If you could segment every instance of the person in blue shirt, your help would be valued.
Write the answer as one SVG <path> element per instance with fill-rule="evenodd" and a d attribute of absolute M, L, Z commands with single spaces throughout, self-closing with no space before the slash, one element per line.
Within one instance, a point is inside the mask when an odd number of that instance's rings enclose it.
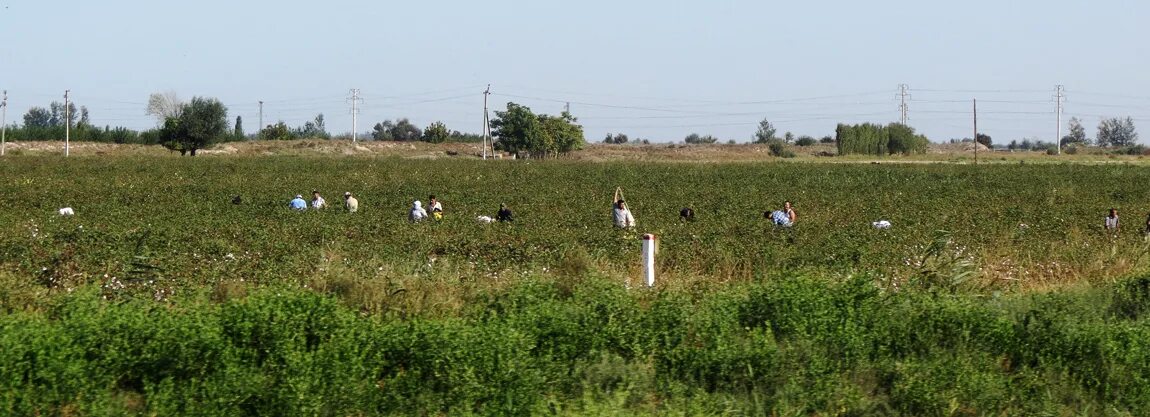
<path fill-rule="evenodd" d="M 796 219 L 796 215 L 789 201 L 786 201 L 783 210 L 779 210 L 764 212 L 764 217 L 768 218 L 773 223 L 778 226 L 790 227 L 794 225 Z"/>
<path fill-rule="evenodd" d="M 303 199 L 302 195 L 296 195 L 294 199 L 292 199 L 289 203 L 290 208 L 299 211 L 306 211 L 308 207 L 308 203 Z"/>

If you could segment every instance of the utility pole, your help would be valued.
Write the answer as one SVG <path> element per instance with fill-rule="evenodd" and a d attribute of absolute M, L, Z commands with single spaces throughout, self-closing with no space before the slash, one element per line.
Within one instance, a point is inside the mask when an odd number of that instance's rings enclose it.
<path fill-rule="evenodd" d="M 978 162 L 978 151 L 977 153 L 979 143 L 978 140 L 977 114 L 977 103 L 976 99 L 972 99 L 973 109 L 973 122 L 974 134 L 973 138 L 974 146 L 974 162 L 976 166 Z"/>
<path fill-rule="evenodd" d="M 1056 113 L 1057 125 L 1056 132 L 1057 154 L 1061 155 L 1061 118 L 1063 110 L 1063 102 L 1065 98 L 1064 93 L 1064 85 L 1056 85 L 1056 93 L 1055 97 L 1056 105 Z"/>
<path fill-rule="evenodd" d="M 566 102 L 565 104 L 565 108 L 564 112 L 566 113 L 570 113 L 570 102 Z"/>
<path fill-rule="evenodd" d="M 66 132 L 65 143 L 65 157 L 68 157 L 70 153 L 70 113 L 69 96 L 70 90 L 66 90 L 64 95 L 65 101 L 64 105 L 65 111 Z"/>
<path fill-rule="evenodd" d="M 264 139 L 262 134 L 265 127 L 263 123 L 263 103 L 262 99 L 259 103 L 259 130 L 257 134 L 257 139 Z"/>
<path fill-rule="evenodd" d="M 905 126 L 907 125 L 908 121 L 908 106 L 907 101 L 910 97 L 909 92 L 909 88 L 907 84 L 900 84 L 899 87 L 900 104 L 899 108 L 900 114 L 900 123 Z"/>
<path fill-rule="evenodd" d="M 0 99 L 0 156 L 5 156 L 6 138 L 6 121 L 7 99 L 7 91 L 4 89 L 2 99 Z"/>
<path fill-rule="evenodd" d="M 359 112 L 357 106 L 362 99 L 359 97 L 360 91 L 359 89 L 350 89 L 349 93 L 350 95 L 349 99 L 351 106 L 350 112 L 352 117 L 352 139 L 353 143 L 357 142 L 357 116 Z"/>
<path fill-rule="evenodd" d="M 488 106 L 488 97 L 490 94 L 490 85 L 489 83 L 486 89 L 483 93 L 484 95 L 484 114 L 483 119 L 484 125 L 483 127 L 482 156 L 483 161 L 487 159 L 488 142 L 491 140 L 490 133 Z M 492 154 L 494 150 L 492 144 Z"/>

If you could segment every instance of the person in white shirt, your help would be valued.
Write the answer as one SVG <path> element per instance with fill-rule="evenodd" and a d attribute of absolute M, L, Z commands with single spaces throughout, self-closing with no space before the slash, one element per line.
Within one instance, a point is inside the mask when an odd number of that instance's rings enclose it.
<path fill-rule="evenodd" d="M 635 226 L 635 219 L 624 201 L 621 197 L 621 189 L 617 189 L 613 201 L 613 218 L 615 227 L 620 228 L 630 228 Z"/>
<path fill-rule="evenodd" d="M 311 207 L 318 210 L 323 209 L 327 207 L 326 201 L 320 194 L 316 189 L 312 191 L 313 198 L 311 202 Z"/>
<path fill-rule="evenodd" d="M 429 195 L 429 205 L 428 209 L 432 218 L 437 221 L 442 220 L 443 216 L 443 207 L 441 203 L 435 195 Z"/>
<path fill-rule="evenodd" d="M 344 206 L 346 210 L 350 213 L 354 213 L 358 211 L 358 200 L 353 196 L 351 192 L 345 192 L 344 196 L 345 200 Z"/>
<path fill-rule="evenodd" d="M 409 214 L 409 219 L 412 223 L 416 223 L 425 219 L 429 216 L 426 211 L 422 206 L 422 201 L 415 200 Z"/>
<path fill-rule="evenodd" d="M 1111 208 L 1105 220 L 1104 226 L 1107 231 L 1116 234 L 1119 230 L 1119 218 L 1118 213 L 1116 208 Z"/>

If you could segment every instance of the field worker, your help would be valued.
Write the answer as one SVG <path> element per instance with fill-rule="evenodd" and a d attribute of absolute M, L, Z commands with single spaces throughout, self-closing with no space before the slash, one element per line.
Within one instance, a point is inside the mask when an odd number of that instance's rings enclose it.
<path fill-rule="evenodd" d="M 1148 235 L 1150 235 L 1150 213 L 1148 213 L 1145 226 L 1145 233 Z"/>
<path fill-rule="evenodd" d="M 422 206 L 421 201 L 417 200 L 413 202 L 413 204 L 409 216 L 409 221 L 413 223 L 419 222 L 427 218 L 428 214 Z"/>
<path fill-rule="evenodd" d="M 680 209 L 680 220 L 683 221 L 690 222 L 694 221 L 695 217 L 695 213 L 693 209 L 688 207 Z"/>
<path fill-rule="evenodd" d="M 434 220 L 438 221 L 442 220 L 443 216 L 443 207 L 440 201 L 436 197 L 435 195 L 429 195 L 429 208 L 431 216 Z"/>
<path fill-rule="evenodd" d="M 501 203 L 496 218 L 497 221 L 502 222 L 513 222 L 512 214 L 511 210 L 503 203 Z M 1147 219 L 1150 221 L 1150 218 Z"/>
<path fill-rule="evenodd" d="M 358 211 L 358 200 L 353 196 L 351 192 L 345 192 L 344 195 L 345 202 L 344 203 L 344 208 L 350 213 L 354 213 Z"/>
<path fill-rule="evenodd" d="M 796 214 L 792 207 L 791 201 L 785 201 L 784 206 L 784 211 L 788 219 L 788 223 L 793 225 L 796 221 Z"/>
<path fill-rule="evenodd" d="M 635 226 L 636 221 L 625 202 L 621 197 L 621 188 L 617 188 L 613 200 L 613 218 L 615 227 L 620 228 L 630 228 Z"/>
<path fill-rule="evenodd" d="M 1113 233 L 1117 233 L 1119 230 L 1119 218 L 1118 213 L 1116 208 L 1110 208 L 1109 213 L 1105 219 L 1104 226 L 1106 230 Z"/>
<path fill-rule="evenodd" d="M 327 207 L 326 201 L 320 194 L 316 189 L 312 191 L 313 198 L 311 202 L 311 208 L 319 210 Z"/>
<path fill-rule="evenodd" d="M 778 226 L 789 227 L 793 225 L 793 223 L 791 220 L 792 217 L 787 214 L 787 211 L 783 210 L 776 210 L 774 211 L 770 211 L 764 212 L 764 217 L 770 220 L 774 224 Z"/>
<path fill-rule="evenodd" d="M 620 228 L 630 228 L 635 226 L 635 219 L 629 209 L 628 209 L 624 200 L 617 200 L 613 210 L 614 226 Z"/>
<path fill-rule="evenodd" d="M 289 202 L 290 209 L 291 208 L 298 211 L 306 211 L 308 206 L 307 203 L 303 198 L 302 195 L 296 195 L 294 199 Z"/>

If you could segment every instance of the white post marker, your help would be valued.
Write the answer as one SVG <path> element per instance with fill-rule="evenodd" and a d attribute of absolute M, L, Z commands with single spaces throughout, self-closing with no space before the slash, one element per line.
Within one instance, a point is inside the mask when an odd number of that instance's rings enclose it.
<path fill-rule="evenodd" d="M 646 285 L 649 287 L 653 287 L 655 282 L 655 267 L 656 237 L 652 234 L 644 234 L 642 237 L 643 241 L 642 248 L 644 272 Z"/>

